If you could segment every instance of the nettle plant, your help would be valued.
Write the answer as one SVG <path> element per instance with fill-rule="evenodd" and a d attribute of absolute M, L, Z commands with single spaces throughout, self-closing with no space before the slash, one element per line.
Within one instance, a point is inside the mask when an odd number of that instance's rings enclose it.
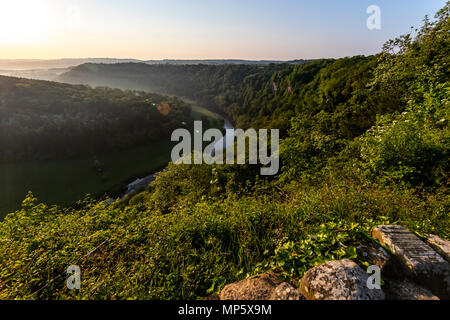
<path fill-rule="evenodd" d="M 351 225 L 347 228 L 340 229 L 338 224 L 331 223 L 321 225 L 318 232 L 306 239 L 296 242 L 290 241 L 285 243 L 275 250 L 275 267 L 280 269 L 285 276 L 292 277 L 302 276 L 307 270 L 326 261 L 344 259 L 344 258 L 355 259 L 357 256 L 355 247 L 349 244 L 356 229 L 357 225 Z"/>
<path fill-rule="evenodd" d="M 356 250 L 356 246 L 362 242 L 377 242 L 369 234 L 374 226 L 381 224 L 392 224 L 387 217 L 381 216 L 375 220 L 371 219 L 367 219 L 364 224 L 348 222 L 328 222 L 320 225 L 315 233 L 306 238 L 299 241 L 286 241 L 274 250 L 274 254 L 269 260 L 259 263 L 254 270 L 255 274 L 271 269 L 279 273 L 284 277 L 291 280 L 300 279 L 307 270 L 328 261 L 344 259 L 357 260 L 361 265 L 370 266 L 363 257 L 359 257 Z"/>

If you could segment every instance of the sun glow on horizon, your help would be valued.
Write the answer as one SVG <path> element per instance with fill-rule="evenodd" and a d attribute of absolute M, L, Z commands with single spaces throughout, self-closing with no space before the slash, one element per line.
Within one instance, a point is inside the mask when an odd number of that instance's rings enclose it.
<path fill-rule="evenodd" d="M 48 37 L 52 29 L 51 26 L 51 18 L 49 2 L 44 3 L 39 0 L 15 0 L 15 1 L 2 2 L 0 5 L 0 44 L 6 45 L 9 44 L 23 45 L 37 43 Z"/>
<path fill-rule="evenodd" d="M 368 6 L 372 4 L 371 0 L 348 0 L 344 1 L 326 0 L 317 1 L 303 0 L 230 0 L 226 1 L 210 0 L 114 0 L 0 0 L 0 59 L 49 59 L 81 57 L 155 59 L 217 59 L 280 60 L 330 58 L 378 53 L 386 41 L 409 31 L 412 25 L 419 26 L 425 14 L 432 15 L 445 4 L 445 0 L 412 1 L 408 0 L 376 0 L 381 9 L 382 26 L 380 30 L 368 30 L 366 23 Z"/>

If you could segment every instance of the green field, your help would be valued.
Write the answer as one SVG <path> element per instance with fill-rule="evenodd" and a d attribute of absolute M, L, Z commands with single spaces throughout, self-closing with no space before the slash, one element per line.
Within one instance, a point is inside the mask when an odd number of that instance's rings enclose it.
<path fill-rule="evenodd" d="M 88 193 L 98 196 L 105 192 L 118 193 L 123 186 L 132 180 L 159 169 L 169 162 L 171 144 L 165 141 L 150 143 L 140 147 L 118 153 L 100 155 L 96 156 L 104 168 L 102 175 L 95 170 L 93 157 L 70 160 L 45 161 L 5 164 L 0 164 L 0 179 L 3 185 L 0 195 L 0 217 L 18 208 L 28 191 L 32 191 L 40 200 L 51 204 L 68 205 L 82 198 Z"/>
<path fill-rule="evenodd" d="M 0 220 L 8 213 L 18 209 L 29 190 L 40 200 L 48 204 L 69 205 L 89 194 L 97 196 L 116 194 L 123 190 L 126 185 L 136 179 L 147 175 L 164 167 L 170 160 L 170 154 L 173 143 L 169 141 L 161 141 L 151 143 L 132 149 L 110 154 L 100 154 L 95 156 L 101 163 L 104 170 L 103 174 L 99 174 L 94 167 L 94 156 L 69 160 L 37 161 L 29 162 L 0 164 L 0 179 L 2 187 L 0 191 Z M 198 120 L 203 114 L 214 119 L 218 119 L 218 115 L 200 107 L 193 107 L 193 117 Z"/>

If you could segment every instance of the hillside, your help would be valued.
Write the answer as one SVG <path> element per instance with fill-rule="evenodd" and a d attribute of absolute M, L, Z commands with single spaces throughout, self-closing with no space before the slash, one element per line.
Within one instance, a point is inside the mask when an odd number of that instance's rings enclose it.
<path fill-rule="evenodd" d="M 191 108 L 185 103 L 177 99 L 143 92 L 123 91 L 117 89 L 101 88 L 94 89 L 86 86 L 75 86 L 51 82 L 6 77 L 0 76 L 0 161 L 65 158 L 87 155 L 93 155 L 106 151 L 116 151 L 148 142 L 170 137 L 172 131 L 184 121 L 189 122 Z M 164 115 L 157 110 L 156 105 L 167 102 L 171 108 L 170 114 Z"/>
<path fill-rule="evenodd" d="M 216 110 L 220 111 L 222 107 L 218 101 L 225 92 L 231 90 L 230 94 L 237 94 L 244 79 L 255 74 L 270 74 L 274 71 L 282 69 L 285 64 L 268 66 L 242 65 L 171 65 L 167 64 L 155 65 L 130 63 L 113 65 L 99 64 L 84 64 L 73 68 L 68 72 L 64 73 L 57 78 L 58 81 L 76 84 L 87 84 L 93 86 L 107 86 L 125 89 L 149 90 L 189 98 Z"/>
<path fill-rule="evenodd" d="M 58 77 L 58 81 L 76 84 L 85 84 L 93 86 L 107 86 L 128 89 L 149 90 L 189 98 L 228 116 L 236 123 L 237 127 L 278 128 L 285 134 L 290 125 L 291 118 L 299 114 L 310 117 L 322 112 L 333 115 L 333 126 L 340 126 L 346 138 L 357 136 L 374 124 L 376 114 L 394 111 L 399 101 L 384 101 L 371 94 L 373 90 L 368 89 L 371 74 L 379 57 L 357 57 L 334 60 L 320 60 L 298 65 L 281 64 L 268 66 L 228 65 L 217 66 L 199 65 L 189 66 L 130 64 L 85 64 L 74 68 Z"/>
<path fill-rule="evenodd" d="M 433 21 L 426 20 L 419 30 L 388 42 L 377 56 L 315 61 L 298 65 L 244 66 L 150 66 L 143 64 L 125 64 L 109 65 L 87 64 L 75 68 L 61 77 L 62 81 L 127 88 L 154 90 L 190 98 L 203 103 L 212 103 L 215 109 L 230 116 L 239 127 L 282 128 L 281 154 L 282 170 L 276 177 L 262 178 L 256 165 L 169 165 L 147 189 L 112 203 L 100 202 L 87 197 L 74 206 L 65 208 L 40 203 L 31 192 L 24 201 L 21 209 L 8 215 L 0 225 L 0 298 L 19 299 L 203 299 L 222 290 L 226 284 L 272 270 L 296 286 L 309 268 L 330 260 L 348 258 L 368 267 L 367 258 L 356 250 L 358 244 L 374 241 L 370 235 L 373 227 L 380 224 L 401 224 L 420 236 L 430 232 L 450 240 L 450 199 L 448 191 L 450 166 L 449 88 L 450 4 L 446 4 Z M 65 272 L 71 264 L 80 265 L 82 272 L 82 290 L 70 291 L 65 287 Z"/>

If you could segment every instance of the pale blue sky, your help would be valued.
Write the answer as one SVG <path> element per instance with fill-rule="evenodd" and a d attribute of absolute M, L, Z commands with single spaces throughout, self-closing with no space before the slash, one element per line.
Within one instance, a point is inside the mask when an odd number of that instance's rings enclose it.
<path fill-rule="evenodd" d="M 0 43 L 0 58 L 108 57 L 150 59 L 174 58 L 185 59 L 226 58 L 249 59 L 292 59 L 349 56 L 359 54 L 371 54 L 379 52 L 384 42 L 408 31 L 411 26 L 420 26 L 425 14 L 432 15 L 445 5 L 446 0 L 145 0 L 17 0 L 13 2 L 0 0 Z M 381 30 L 367 30 L 366 23 L 368 16 L 366 10 L 369 5 L 378 5 L 381 9 Z M 75 23 L 77 15 L 79 9 L 79 24 Z"/>

